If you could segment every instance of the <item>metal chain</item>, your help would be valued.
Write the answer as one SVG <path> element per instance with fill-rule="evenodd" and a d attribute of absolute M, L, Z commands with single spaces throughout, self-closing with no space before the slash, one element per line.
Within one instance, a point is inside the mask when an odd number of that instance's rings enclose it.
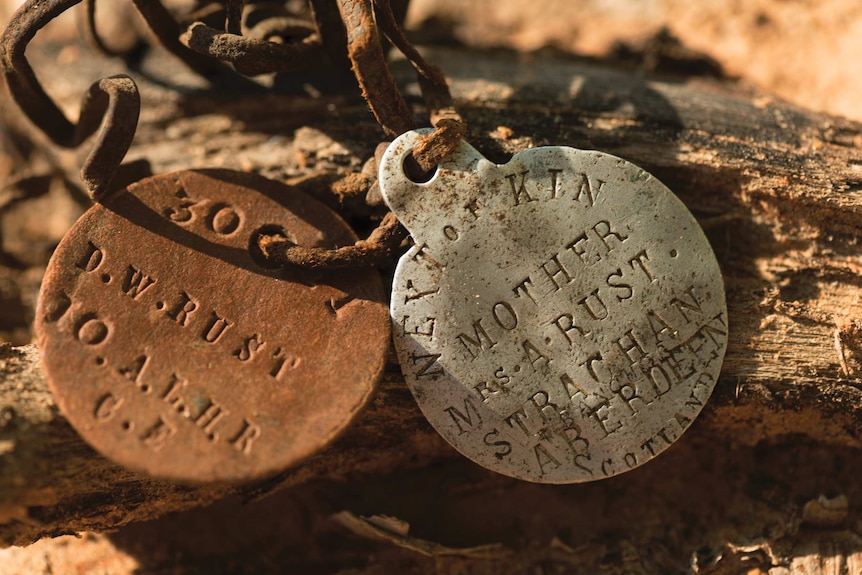
<path fill-rule="evenodd" d="M 418 126 L 387 65 L 381 41 L 383 35 L 405 55 L 415 69 L 434 131 L 420 141 L 412 156 L 421 171 L 430 171 L 456 149 L 467 129 L 455 110 L 443 71 L 426 61 L 408 41 L 388 0 L 310 0 L 315 26 L 306 25 L 287 14 L 269 17 L 244 35 L 242 16 L 246 0 L 220 0 L 225 14 L 223 31 L 196 20 L 184 28 L 159 0 L 131 0 L 161 45 L 199 74 L 210 79 L 231 70 L 223 62 L 231 63 L 234 71 L 250 76 L 281 71 L 294 71 L 310 66 L 326 48 L 334 60 L 349 62 L 365 98 L 385 133 L 391 138 Z M 84 99 L 78 124 L 72 124 L 41 86 L 24 55 L 27 44 L 44 25 L 82 0 L 28 0 L 15 14 L 0 38 L 0 65 L 11 94 L 28 118 L 59 146 L 75 148 L 102 126 L 96 145 L 82 167 L 82 178 L 94 200 L 103 197 L 133 138 L 140 110 L 140 98 L 133 80 L 127 76 L 105 78 L 93 85 Z M 280 264 L 325 268 L 372 265 L 390 257 L 406 233 L 389 213 L 366 239 L 337 250 L 299 247 L 273 236 L 260 238 L 261 251 Z M 95 23 L 95 0 L 86 0 L 86 23 L 95 48 L 108 55 L 115 55 L 100 38 Z M 193 16 L 213 13 L 213 5 L 200 2 Z M 273 35 L 299 40 L 285 43 L 269 41 Z"/>
<path fill-rule="evenodd" d="M 386 64 L 377 29 L 378 24 L 386 36 L 407 58 L 416 70 L 422 92 L 435 129 L 414 148 L 412 156 L 421 172 L 429 172 L 456 149 L 466 133 L 466 126 L 454 108 L 445 76 L 441 70 L 427 62 L 409 42 L 394 15 L 389 0 L 338 0 L 338 6 L 347 29 L 347 47 L 353 70 L 367 102 L 387 135 L 396 136 L 416 127 L 416 121 L 399 90 Z M 333 250 L 322 248 L 303 248 L 291 244 L 288 240 L 270 237 L 261 239 L 260 248 L 271 259 L 285 265 L 298 265 L 319 268 L 332 268 L 374 264 L 391 257 L 394 249 L 393 242 L 402 240 L 407 235 L 390 212 L 368 238 L 353 245 Z"/>
<path fill-rule="evenodd" d="M 30 121 L 38 127 L 57 145 L 68 148 L 76 148 L 103 125 L 93 150 L 83 164 L 81 176 L 91 196 L 97 201 L 109 190 L 110 182 L 132 142 L 137 124 L 140 110 L 140 99 L 137 87 L 130 77 L 121 75 L 105 78 L 92 85 L 83 100 L 78 124 L 72 123 L 43 89 L 25 56 L 26 46 L 42 26 L 82 0 L 30 0 L 15 13 L 0 38 L 0 68 L 12 96 Z"/>

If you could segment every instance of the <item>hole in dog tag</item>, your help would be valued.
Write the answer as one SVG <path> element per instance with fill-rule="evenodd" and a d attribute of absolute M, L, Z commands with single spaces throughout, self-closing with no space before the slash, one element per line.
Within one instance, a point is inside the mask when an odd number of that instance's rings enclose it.
<path fill-rule="evenodd" d="M 344 429 L 368 399 L 384 367 L 389 327 L 380 279 L 374 270 L 328 273 L 270 268 L 251 248 L 258 233 L 281 230 L 300 245 L 332 247 L 353 243 L 357 238 L 340 218 L 310 197 L 264 178 L 225 170 L 183 171 L 140 181 L 89 209 L 62 240 L 48 265 L 37 310 L 36 330 L 46 376 L 62 413 L 93 447 L 116 462 L 157 477 L 185 481 L 247 481 L 275 473 L 318 451 Z"/>
<path fill-rule="evenodd" d="M 494 165 L 464 142 L 427 183 L 415 183 L 405 174 L 402 163 L 424 131 L 406 133 L 390 145 L 381 162 L 380 188 L 385 200 L 413 236 L 414 246 L 400 259 L 395 275 L 390 309 L 396 349 L 405 379 L 427 419 L 462 454 L 493 471 L 534 482 L 571 483 L 601 479 L 632 469 L 660 453 L 686 430 L 708 399 L 716 381 L 727 345 L 727 314 L 721 274 L 713 252 L 693 216 L 663 184 L 637 166 L 608 154 L 563 147 L 544 147 L 519 152 L 505 165 Z"/>

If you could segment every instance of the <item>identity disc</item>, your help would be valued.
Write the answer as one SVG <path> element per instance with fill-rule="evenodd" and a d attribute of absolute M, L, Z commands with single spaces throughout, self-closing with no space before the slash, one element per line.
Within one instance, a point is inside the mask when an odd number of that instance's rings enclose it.
<path fill-rule="evenodd" d="M 184 171 L 142 180 L 89 209 L 61 242 L 48 265 L 37 309 L 36 330 L 47 380 L 63 414 L 91 446 L 119 463 L 156 477 L 184 481 L 246 481 L 274 474 L 318 450 L 344 429 L 369 397 L 383 369 L 390 329 L 380 280 L 374 270 L 328 273 L 273 267 L 256 252 L 257 234 L 280 230 L 298 245 L 334 247 L 357 240 L 346 224 L 323 205 L 300 192 L 264 178 L 225 170 Z"/>
<path fill-rule="evenodd" d="M 395 275 L 390 308 L 396 349 L 405 379 L 428 421 L 461 453 L 489 469 L 524 480 L 552 483 L 585 482 L 615 475 L 647 462 L 681 436 L 701 410 L 714 387 L 727 345 L 727 315 L 721 272 L 707 239 L 690 212 L 665 186 L 638 166 L 608 154 L 565 147 L 542 147 L 519 152 L 506 165 L 493 165 L 465 142 L 426 183 L 415 183 L 404 173 L 403 162 L 423 132 L 407 132 L 391 144 L 380 163 L 380 188 L 388 205 L 411 233 L 415 245 L 400 259 Z"/>

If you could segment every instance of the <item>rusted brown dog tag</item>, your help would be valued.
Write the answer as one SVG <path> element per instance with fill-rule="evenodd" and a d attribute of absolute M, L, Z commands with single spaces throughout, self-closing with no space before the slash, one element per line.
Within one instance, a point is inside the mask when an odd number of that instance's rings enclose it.
<path fill-rule="evenodd" d="M 101 453 L 122 464 L 157 477 L 185 481 L 245 481 L 270 475 L 319 450 L 347 425 L 369 397 L 385 363 L 389 331 L 388 316 L 379 276 L 372 270 L 326 274 L 269 268 L 252 248 L 258 233 L 281 228 L 299 245 L 331 247 L 352 243 L 357 239 L 341 219 L 312 198 L 271 181 L 246 174 L 215 170 L 179 172 L 142 180 L 90 209 L 61 242 L 48 266 L 37 309 L 36 328 L 46 377 L 62 412 L 83 437 Z"/>

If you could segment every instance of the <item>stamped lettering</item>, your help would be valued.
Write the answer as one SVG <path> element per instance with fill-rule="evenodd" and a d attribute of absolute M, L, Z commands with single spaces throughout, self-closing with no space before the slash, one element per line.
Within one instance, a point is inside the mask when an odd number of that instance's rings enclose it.
<path fill-rule="evenodd" d="M 36 326 L 46 376 L 63 413 L 89 443 L 113 460 L 158 477 L 188 481 L 247 481 L 276 473 L 327 444 L 351 419 L 368 397 L 384 365 L 389 329 L 379 278 L 369 270 L 346 274 L 315 285 L 286 271 L 258 266 L 248 250 L 254 231 L 276 223 L 286 226 L 299 243 L 312 246 L 324 236 L 328 245 L 353 243 L 356 239 L 344 223 L 316 201 L 261 178 L 224 171 L 174 173 L 139 182 L 90 209 L 62 241 L 49 265 L 41 292 Z M 436 320 L 431 315 L 407 319 L 415 334 L 434 334 Z M 417 359 L 416 369 L 431 376 L 441 373 L 432 353 Z M 296 400 L 309 393 L 340 399 L 330 404 Z M 417 257 L 428 266 L 437 261 L 430 251 Z M 351 346 L 339 345 L 336 337 L 351 338 Z M 300 300 L 307 308 L 291 309 Z"/>
<path fill-rule="evenodd" d="M 518 154 L 506 165 L 494 165 L 463 143 L 428 183 L 416 184 L 404 175 L 400 165 L 422 132 L 410 132 L 391 144 L 381 163 L 381 192 L 413 237 L 414 247 L 400 260 L 393 283 L 391 313 L 396 348 L 407 381 L 426 417 L 449 442 L 471 459 L 495 471 L 531 481 L 557 483 L 589 481 L 618 474 L 649 461 L 682 435 L 703 407 L 717 379 L 729 336 L 721 273 L 708 242 L 691 214 L 667 188 L 637 166 L 607 154 L 557 147 L 532 149 Z"/>

